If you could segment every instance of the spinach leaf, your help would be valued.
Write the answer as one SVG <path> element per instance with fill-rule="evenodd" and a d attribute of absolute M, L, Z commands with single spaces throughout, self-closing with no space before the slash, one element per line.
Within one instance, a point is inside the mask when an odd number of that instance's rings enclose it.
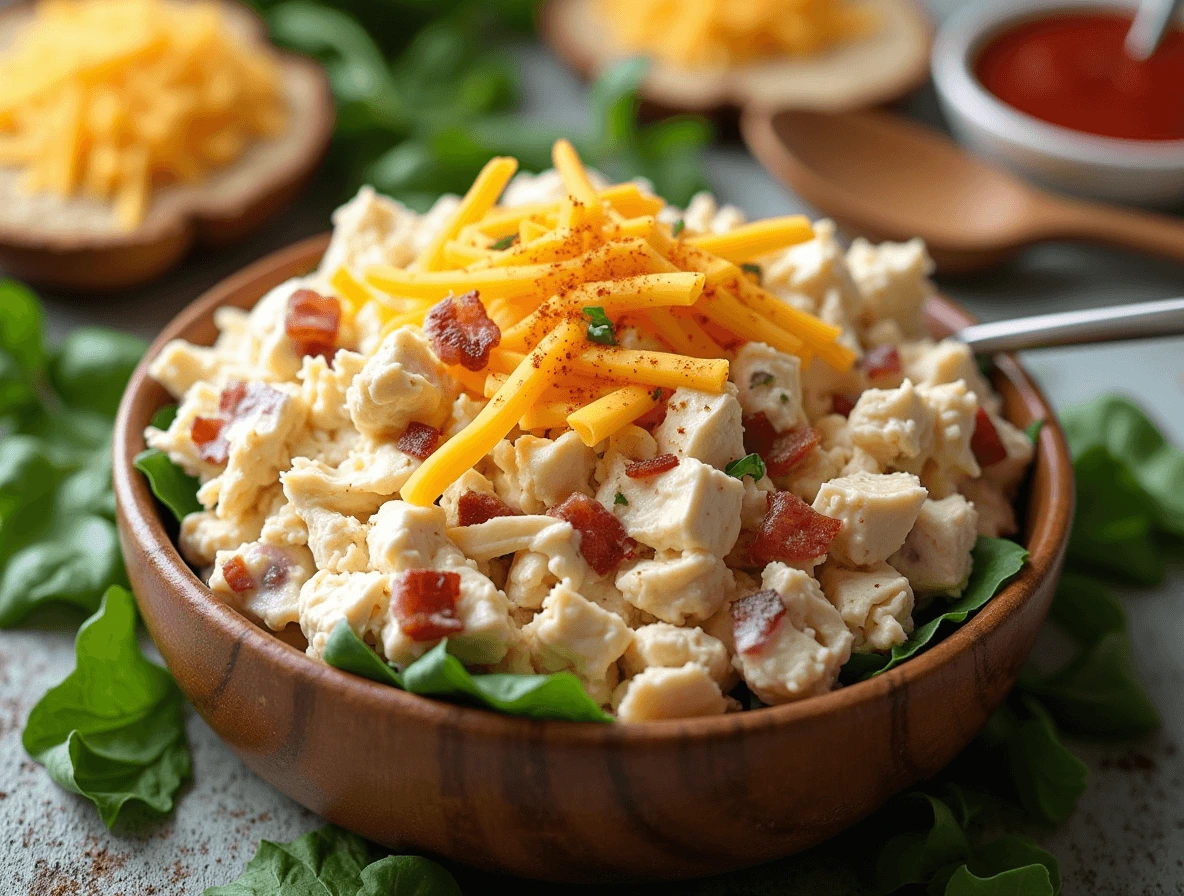
<path fill-rule="evenodd" d="M 353 631 L 343 619 L 334 629 L 326 645 L 324 658 L 327 663 L 378 682 L 392 685 L 422 696 L 441 697 L 475 704 L 510 715 L 553 720 L 611 722 L 612 718 L 589 697 L 574 675 L 564 672 L 547 675 L 530 675 L 499 673 L 475 675 L 466 670 L 459 660 L 447 653 L 447 640 L 443 641 L 406 667 L 401 674 L 390 669 Z"/>
<path fill-rule="evenodd" d="M 174 404 L 167 404 L 158 409 L 151 418 L 150 425 L 155 428 L 164 431 L 170 427 L 176 418 L 178 410 L 178 406 Z"/>
<path fill-rule="evenodd" d="M 973 550 L 974 565 L 966 588 L 960 597 L 941 608 L 935 617 L 918 626 L 905 642 L 894 647 L 889 655 L 855 653 L 843 668 L 842 678 L 845 683 L 864 680 L 892 668 L 923 650 L 935 637 L 943 624 L 958 625 L 987 603 L 1011 577 L 1021 569 L 1028 556 L 1027 550 L 1014 542 L 1004 539 L 979 537 Z"/>
<path fill-rule="evenodd" d="M 263 840 L 241 876 L 232 883 L 205 889 L 202 896 L 282 896 L 287 893 L 302 896 L 459 896 L 460 891 L 454 879 L 444 868 L 426 858 L 405 855 L 389 856 L 373 861 L 370 846 L 362 838 L 329 824 L 286 844 Z"/>
<path fill-rule="evenodd" d="M 40 373 L 45 367 L 47 356 L 43 338 L 44 317 L 39 301 L 32 291 L 16 280 L 0 280 L 0 350 L 14 361 L 17 367 L 27 376 L 32 377 Z"/>
<path fill-rule="evenodd" d="M 1034 864 L 1001 872 L 986 878 L 978 877 L 964 865 L 958 868 L 950 879 L 944 891 L 945 896 L 1054 896 L 1058 892 L 1053 886 L 1047 868 L 1041 864 Z"/>
<path fill-rule="evenodd" d="M 1024 430 L 1027 437 L 1034 445 L 1038 443 L 1039 436 L 1047 420 L 1042 418 L 1034 421 Z"/>
<path fill-rule="evenodd" d="M 753 453 L 726 464 L 724 472 L 728 475 L 741 480 L 746 476 L 750 476 L 754 481 L 758 481 L 764 477 L 766 472 L 765 464 L 759 454 Z"/>
<path fill-rule="evenodd" d="M 157 499 L 172 512 L 179 523 L 189 514 L 203 509 L 196 496 L 200 485 L 198 478 L 189 475 L 169 458 L 167 454 L 157 449 L 147 449 L 136 456 L 134 465 L 148 480 L 150 488 Z"/>
<path fill-rule="evenodd" d="M 909 806 L 925 806 L 932 817 L 926 829 L 894 835 L 886 841 L 876 857 L 875 882 L 877 892 L 890 893 L 911 884 L 925 884 L 944 869 L 955 867 L 966 860 L 970 853 L 970 843 L 966 832 L 943 801 L 928 794 L 914 791 L 897 800 L 895 814 L 901 824 L 900 816 L 907 820 Z"/>
<path fill-rule="evenodd" d="M 77 667 L 65 680 L 45 694 L 31 712 L 21 740 L 26 750 L 58 784 L 93 801 L 107 827 L 112 827 L 124 805 L 135 800 L 160 813 L 171 810 L 177 790 L 190 773 L 190 759 L 184 728 L 184 697 L 167 671 L 145 659 L 136 640 L 136 611 L 132 595 L 121 587 L 109 587 L 96 613 L 83 624 L 76 639 Z"/>
<path fill-rule="evenodd" d="M 1058 862 L 1054 856 L 1026 837 L 1014 834 L 1009 834 L 975 849 L 967 867 L 972 874 L 980 878 L 988 878 L 1014 870 L 1023 870 L 1037 865 L 1045 868 L 1053 895 L 1060 893 L 1061 881 Z M 996 892 L 991 890 L 983 890 L 984 894 Z"/>
<path fill-rule="evenodd" d="M 29 435 L 13 434 L 0 438 L 0 564 L 39 534 L 47 524 L 52 508 L 52 497 L 67 470 L 51 458 L 47 446 L 43 441 Z"/>
<path fill-rule="evenodd" d="M 92 411 L 111 417 L 115 415 L 129 377 L 146 350 L 146 342 L 136 337 L 109 329 L 88 327 L 75 330 L 64 341 L 50 367 L 50 381 L 56 393 L 68 407 Z"/>

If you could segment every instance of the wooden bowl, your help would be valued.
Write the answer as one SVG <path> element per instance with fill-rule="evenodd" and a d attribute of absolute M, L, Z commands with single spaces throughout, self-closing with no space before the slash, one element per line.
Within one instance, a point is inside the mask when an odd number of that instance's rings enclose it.
<path fill-rule="evenodd" d="M 1045 418 L 1029 490 L 1024 537 L 1032 559 L 1013 581 L 968 623 L 918 657 L 877 678 L 789 705 L 711 718 L 615 725 L 528 721 L 419 697 L 333 669 L 256 626 L 212 595 L 175 550 L 144 479 L 131 466 L 151 415 L 169 397 L 147 374 L 148 359 L 173 337 L 208 345 L 216 334 L 211 313 L 222 304 L 248 308 L 270 288 L 315 266 L 328 243 L 321 235 L 263 259 L 202 295 L 163 331 L 132 378 L 120 408 L 114 438 L 114 479 L 124 557 L 147 628 L 173 674 L 200 714 L 250 768 L 299 803 L 350 830 L 391 847 L 434 853 L 478 867 L 559 882 L 696 877 L 787 856 L 841 831 L 903 789 L 939 770 L 966 746 L 1010 690 L 1049 608 L 1063 560 L 1073 509 L 1072 467 L 1066 443 L 1045 398 L 1012 358 L 999 357 L 996 379 L 1008 418 L 1021 427 Z M 939 332 L 967 323 L 970 316 L 944 300 L 934 301 L 930 320 Z"/>
<path fill-rule="evenodd" d="M 176 266 L 195 245 L 221 247 L 248 237 L 289 205 L 301 192 L 318 169 L 328 149 L 336 113 L 325 71 L 311 59 L 272 48 L 289 114 L 288 125 L 280 135 L 251 142 L 239 159 L 193 184 L 174 183 L 153 190 L 144 220 L 132 231 L 117 229 L 112 203 L 80 195 L 66 199 L 47 193 L 27 194 L 21 187 L 23 169 L 0 166 L 0 268 L 31 284 L 87 293 L 116 291 L 149 282 Z M 245 41 L 266 43 L 267 26 L 256 13 L 234 0 L 221 0 L 227 29 Z M 18 3 L 0 11 L 0 53 L 34 14 L 32 4 Z"/>

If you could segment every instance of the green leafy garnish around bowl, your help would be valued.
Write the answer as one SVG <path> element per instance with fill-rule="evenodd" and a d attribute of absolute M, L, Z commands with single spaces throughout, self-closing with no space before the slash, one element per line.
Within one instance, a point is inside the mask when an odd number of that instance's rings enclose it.
<path fill-rule="evenodd" d="M 340 828 L 328 825 L 286 844 L 263 840 L 237 880 L 229 884 L 207 888 L 202 896 L 286 896 L 290 894 L 336 896 L 460 896 L 461 891 L 451 874 L 440 865 L 424 857 L 407 855 L 378 856 L 365 840 Z"/>
<path fill-rule="evenodd" d="M 325 648 L 324 659 L 328 664 L 380 683 L 400 688 L 421 696 L 435 697 L 477 705 L 505 714 L 530 718 L 568 721 L 613 722 L 613 717 L 604 712 L 584 690 L 575 676 L 567 672 L 531 675 L 503 673 L 475 674 L 469 672 L 459 660 L 447 653 L 446 638 L 399 673 L 384 662 L 357 635 L 343 619 L 331 633 Z"/>
<path fill-rule="evenodd" d="M 150 448 L 139 453 L 134 460 L 134 465 L 147 479 L 151 490 L 159 502 L 170 510 L 179 524 L 187 515 L 204 509 L 196 497 L 200 484 L 197 477 L 190 476 L 165 453 L 158 449 Z M 175 419 L 178 407 L 170 403 L 158 409 L 151 419 L 151 427 L 166 431 Z"/>
<path fill-rule="evenodd" d="M 171 811 L 177 791 L 192 769 L 184 725 L 185 699 L 167 671 L 144 658 L 136 639 L 137 614 L 132 594 L 120 587 L 110 587 L 102 599 L 98 611 L 80 627 L 76 641 L 77 667 L 61 683 L 47 692 L 31 711 L 22 736 L 24 748 L 34 760 L 42 764 L 56 783 L 94 802 L 105 825 L 112 827 L 125 805 L 136 801 L 159 813 Z"/>

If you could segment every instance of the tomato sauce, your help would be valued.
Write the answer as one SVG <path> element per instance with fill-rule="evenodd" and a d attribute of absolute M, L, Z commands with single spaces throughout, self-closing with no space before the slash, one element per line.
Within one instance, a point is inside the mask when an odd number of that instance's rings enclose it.
<path fill-rule="evenodd" d="M 1023 22 L 997 36 L 980 52 L 975 71 L 982 85 L 999 99 L 1017 109 L 1049 123 L 1095 135 L 1138 140 L 1184 140 L 1184 32 L 1177 28 L 1168 31 L 1153 58 L 1141 63 L 1127 56 L 1122 46 L 1132 18 L 1119 13 L 1070 12 Z"/>

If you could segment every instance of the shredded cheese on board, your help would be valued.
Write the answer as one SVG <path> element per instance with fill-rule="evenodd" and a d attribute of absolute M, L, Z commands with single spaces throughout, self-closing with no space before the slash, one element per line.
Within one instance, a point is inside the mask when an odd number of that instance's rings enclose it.
<path fill-rule="evenodd" d="M 490 400 L 469 424 L 444 442 L 421 464 L 399 492 L 405 501 L 429 505 L 514 430 L 543 431 L 570 428 L 590 447 L 604 441 L 658 405 L 663 389 L 687 388 L 717 394 L 725 390 L 730 369 L 725 345 L 758 340 L 808 361 L 815 357 L 841 371 L 851 367 L 856 353 L 836 341 L 841 330 L 796 309 L 761 288 L 739 265 L 813 238 L 811 225 L 798 216 L 758 222 L 723 236 L 680 234 L 657 218 L 665 204 L 629 183 L 596 191 L 572 145 L 562 140 L 554 147 L 554 161 L 568 194 L 561 202 L 504 209 L 496 204 L 517 165 L 510 159 L 492 159 L 426 251 L 404 269 L 381 264 L 356 273 L 342 268 L 331 275 L 347 316 L 367 306 L 384 322 L 384 334 L 405 325 L 421 325 L 436 303 L 473 290 L 501 333 L 479 371 L 453 365 L 447 369 L 468 393 Z M 616 345 L 617 328 L 626 325 L 653 336 L 666 350 L 644 350 Z M 594 340 L 590 335 L 593 321 L 601 321 Z"/>
<path fill-rule="evenodd" d="M 228 29 L 218 3 L 178 3 L 167 0 L 42 0 L 30 21 L 0 58 L 0 164 L 24 169 L 23 186 L 31 192 L 44 191 L 66 198 L 80 194 L 112 202 L 119 227 L 132 230 L 145 218 L 154 187 L 171 182 L 196 182 L 212 170 L 234 163 L 251 141 L 281 133 L 288 118 L 275 61 L 267 50 L 247 43 Z"/>

